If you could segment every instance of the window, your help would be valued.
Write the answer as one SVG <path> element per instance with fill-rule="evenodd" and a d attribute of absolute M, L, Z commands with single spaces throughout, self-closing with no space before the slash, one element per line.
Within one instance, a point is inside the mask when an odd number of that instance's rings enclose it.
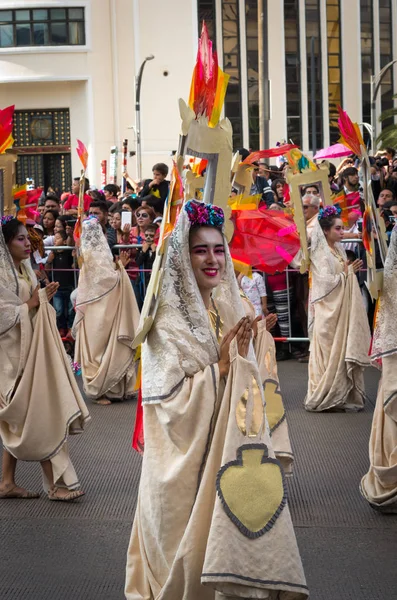
<path fill-rule="evenodd" d="M 238 0 L 223 0 L 222 5 L 222 17 L 223 53 L 224 71 L 231 76 L 225 98 L 225 114 L 229 119 L 233 127 L 233 142 L 235 148 L 242 148 L 242 115 L 240 85 L 240 58 L 239 35 L 239 17 Z"/>
<path fill-rule="evenodd" d="M 323 96 L 322 79 L 321 46 L 320 9 L 319 0 L 308 0 L 306 3 L 305 15 L 306 19 L 306 45 L 308 106 L 309 128 L 309 147 L 314 153 L 319 149 L 323 147 Z"/>
<path fill-rule="evenodd" d="M 301 73 L 299 38 L 299 4 L 298 0 L 284 0 L 285 38 L 286 87 L 287 119 L 287 138 L 302 148 L 301 121 Z"/>
<path fill-rule="evenodd" d="M 380 67 L 381 69 L 393 60 L 392 47 L 392 11 L 391 0 L 379 0 L 379 17 L 380 53 Z M 382 113 L 387 110 L 391 109 L 394 105 L 393 98 L 393 89 L 394 85 L 393 78 L 393 69 L 389 68 L 382 79 L 380 88 L 381 102 L 381 109 Z M 381 125 L 382 129 L 393 124 L 393 117 L 383 121 Z"/>
<path fill-rule="evenodd" d="M 49 9 L 42 8 L 34 9 L 0 10 L 0 48 L 40 46 L 74 46 L 85 45 L 85 33 L 84 8 L 63 8 Z"/>
<path fill-rule="evenodd" d="M 361 55 L 362 77 L 362 114 L 364 123 L 371 123 L 371 94 L 370 90 L 371 76 L 374 71 L 373 46 L 373 4 L 372 0 L 360 0 L 361 18 Z M 367 144 L 369 137 L 368 131 L 363 127 L 364 140 Z"/>
<path fill-rule="evenodd" d="M 328 77 L 329 83 L 328 87 L 329 101 L 330 133 L 330 143 L 336 143 L 340 136 L 339 130 L 334 124 L 338 118 L 338 108 L 342 103 L 341 54 L 340 19 L 340 4 L 339 0 L 327 0 L 327 25 L 328 59 Z"/>
<path fill-rule="evenodd" d="M 246 33 L 247 55 L 248 92 L 249 128 L 249 148 L 259 149 L 260 142 L 259 135 L 260 126 L 259 119 L 259 86 L 258 47 L 258 17 L 257 0 L 245 0 L 246 16 Z"/>

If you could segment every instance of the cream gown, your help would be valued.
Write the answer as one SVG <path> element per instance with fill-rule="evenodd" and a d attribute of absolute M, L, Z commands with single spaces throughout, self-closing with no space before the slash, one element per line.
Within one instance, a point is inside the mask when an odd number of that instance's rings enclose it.
<path fill-rule="evenodd" d="M 356 277 L 350 265 L 347 276 L 344 271 L 345 254 L 341 245 L 336 244 L 336 250 L 333 254 L 318 223 L 313 227 L 311 254 L 311 287 L 309 301 L 309 322 L 310 350 L 308 392 L 304 402 L 307 411 L 322 411 L 331 409 L 360 410 L 364 406 L 365 391 L 363 371 L 369 364 L 368 354 L 370 343 L 370 333 L 367 316 Z"/>
<path fill-rule="evenodd" d="M 27 304 L 37 283 L 33 271 L 26 265 L 24 269 L 24 277 L 18 276 L 18 304 L 14 303 L 15 318 L 14 325 L 0 336 L 0 363 L 2 367 L 2 375 L 0 379 L 0 433 L 4 447 L 18 459 L 28 461 L 51 461 L 55 484 L 64 486 L 71 490 L 79 487 L 79 481 L 69 457 L 67 441 L 69 435 L 82 432 L 84 425 L 89 419 L 88 411 L 80 393 L 56 326 L 56 318 L 54 309 L 48 302 L 45 290 L 40 290 L 40 307 L 29 313 Z M 12 309 L 10 295 L 1 290 L 1 304 L 4 311 Z M 44 488 L 48 490 L 49 482 L 44 480 Z"/>

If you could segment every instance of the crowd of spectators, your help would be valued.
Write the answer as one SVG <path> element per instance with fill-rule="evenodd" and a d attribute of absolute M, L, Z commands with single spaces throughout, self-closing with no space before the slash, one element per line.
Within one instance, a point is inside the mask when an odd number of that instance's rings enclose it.
<path fill-rule="evenodd" d="M 111 250 L 116 255 L 123 251 L 126 266 L 140 310 L 143 303 L 156 253 L 158 230 L 169 189 L 168 166 L 159 162 L 153 166 L 151 179 L 135 182 L 125 173 L 124 192 L 116 184 L 108 184 L 101 191 L 91 187 L 89 180 L 85 179 L 84 210 L 87 215 L 94 215 L 98 218 Z M 59 329 L 66 336 L 73 322 L 73 310 L 70 296 L 76 286 L 77 268 L 74 252 L 66 248 L 74 246 L 73 229 L 76 222 L 79 197 L 79 178 L 74 178 L 71 190 L 58 197 L 52 190 L 42 197 L 38 208 L 42 221 L 29 226 L 35 250 L 32 255 L 32 263 L 42 279 L 57 281 L 60 285 L 54 299 Z M 274 334 L 279 337 L 307 337 L 308 279 L 296 268 L 286 272 L 254 276 L 263 278 L 263 286 L 259 283 L 262 305 L 267 304 L 263 314 L 276 313 L 278 322 Z M 372 191 L 387 228 L 390 232 L 397 216 L 397 156 L 392 148 L 370 158 Z M 363 190 L 362 172 L 358 157 L 350 156 L 342 161 L 338 167 L 328 162 L 330 193 L 337 194 L 344 190 L 346 195 L 358 193 L 361 200 L 349 214 L 345 235 L 350 240 L 360 239 L 362 234 Z M 286 162 L 278 166 L 260 162 L 253 165 L 251 194 L 260 194 L 260 208 L 287 212 L 291 209 L 285 176 Z M 322 203 L 321 190 L 317 184 L 311 184 L 301 189 L 308 241 Z M 303 361 L 307 361 L 307 345 L 299 344 L 292 348 L 292 354 Z M 291 357 L 291 346 L 279 343 L 277 358 L 281 360 Z M 346 245 L 346 250 L 358 257 L 363 257 L 362 247 L 358 241 Z M 370 314 L 371 311 L 369 296 L 364 299 Z M 363 276 L 361 276 L 362 292 L 366 296 Z M 250 284 L 245 280 L 245 288 L 249 292 Z M 243 159 L 249 152 L 241 149 Z M 125 251 L 119 246 L 129 246 Z"/>

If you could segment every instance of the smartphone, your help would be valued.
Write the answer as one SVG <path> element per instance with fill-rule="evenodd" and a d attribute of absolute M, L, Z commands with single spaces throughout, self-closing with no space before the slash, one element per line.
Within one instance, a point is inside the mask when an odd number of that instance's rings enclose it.
<path fill-rule="evenodd" d="M 123 230 L 125 225 L 128 224 L 131 226 L 132 222 L 132 213 L 128 211 L 122 211 L 121 214 L 121 229 Z"/>
<path fill-rule="evenodd" d="M 356 223 L 357 225 L 358 230 L 361 234 L 362 233 L 363 227 L 363 219 L 358 219 Z"/>

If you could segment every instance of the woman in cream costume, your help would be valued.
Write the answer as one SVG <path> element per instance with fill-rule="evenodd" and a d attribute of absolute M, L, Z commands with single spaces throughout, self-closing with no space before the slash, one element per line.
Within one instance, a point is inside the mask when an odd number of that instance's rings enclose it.
<path fill-rule="evenodd" d="M 305 599 L 308 594 L 285 494 L 284 476 L 279 462 L 275 460 L 264 410 L 261 382 L 250 341 L 251 324 L 244 314 L 227 244 L 221 232 L 223 213 L 219 208 L 189 201 L 182 210 L 170 239 L 157 314 L 142 350 L 142 388 L 144 415 L 145 447 L 137 508 L 128 552 L 125 594 L 127 600 L 217 600 L 223 598 L 264 598 L 272 600 Z"/>
<path fill-rule="evenodd" d="M 256 358 L 265 398 L 266 414 L 272 440 L 272 444 L 275 455 L 282 465 L 286 476 L 291 476 L 294 457 L 292 452 L 285 410 L 279 383 L 275 343 L 270 331 L 277 321 L 277 315 L 270 314 L 266 317 L 256 317 L 255 309 L 253 305 L 240 288 L 240 293 L 245 312 L 253 326 L 254 340 L 253 340 Z"/>
<path fill-rule="evenodd" d="M 0 433 L 4 448 L 3 455 L 2 481 L 0 485 L 0 498 L 38 497 L 39 496 L 15 485 L 15 472 L 17 460 L 39 461 L 43 469 L 44 486 L 50 500 L 71 501 L 83 495 L 77 476 L 69 457 L 67 442 L 69 434 L 80 433 L 89 415 L 78 388 L 56 326 L 56 313 L 48 301 L 54 294 L 58 286 L 54 283 L 39 291 L 36 278 L 30 266 L 30 242 L 25 227 L 15 219 L 3 216 L 0 237 L 0 362 L 1 366 L 0 389 Z"/>
<path fill-rule="evenodd" d="M 340 209 L 329 206 L 321 210 L 316 224 L 313 229 L 311 239 L 311 285 L 309 301 L 309 324 L 310 350 L 308 392 L 304 402 L 307 411 L 323 411 L 331 409 L 351 410 L 355 411 L 363 409 L 365 395 L 363 369 L 369 365 L 368 353 L 370 342 L 370 334 L 367 317 L 355 274 L 362 265 L 362 261 L 358 260 L 348 266 L 345 252 L 340 242 L 343 237 L 343 223 L 339 217 Z"/>
<path fill-rule="evenodd" d="M 84 390 L 88 397 L 95 399 L 98 404 L 109 405 L 112 400 L 121 399 L 133 395 L 136 378 L 134 358 L 135 352 L 131 346 L 139 320 L 139 312 L 130 280 L 120 261 L 115 263 L 106 238 L 98 221 L 94 216 L 82 222 L 81 253 L 83 260 L 76 296 L 76 315 L 72 333 L 76 340 L 75 359 L 81 366 Z"/>
<path fill-rule="evenodd" d="M 362 479 L 360 489 L 363 496 L 373 508 L 386 513 L 397 513 L 397 228 L 395 227 L 392 233 L 388 254 L 385 262 L 383 291 L 381 296 L 376 320 L 371 357 L 375 365 L 382 364 L 382 377 L 379 386 L 369 445 L 370 465 L 369 471 Z"/>

